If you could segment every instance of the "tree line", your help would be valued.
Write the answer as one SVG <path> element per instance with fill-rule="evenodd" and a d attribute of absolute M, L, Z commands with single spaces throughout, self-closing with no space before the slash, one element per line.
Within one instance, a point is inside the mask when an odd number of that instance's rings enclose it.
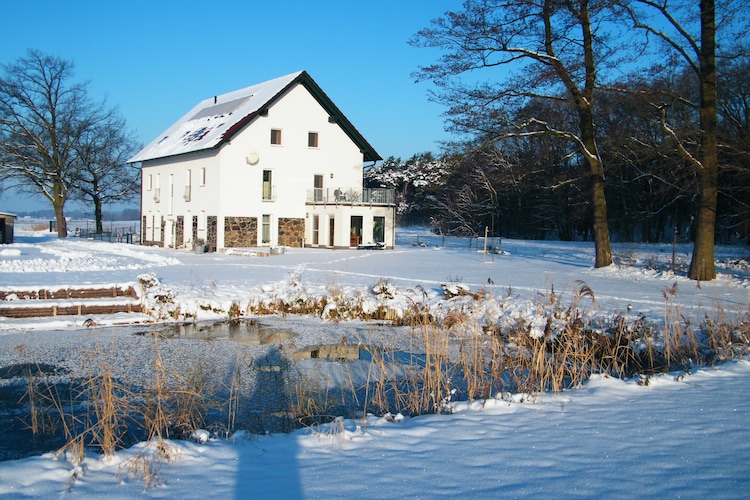
<path fill-rule="evenodd" d="M 610 235 L 657 240 L 670 228 L 689 235 L 694 243 L 689 276 L 699 281 L 715 278 L 714 248 L 719 210 L 723 214 L 718 229 L 738 230 L 745 226 L 747 147 L 747 100 L 743 97 L 747 72 L 747 0 L 466 0 L 460 10 L 447 12 L 413 37 L 411 44 L 440 50 L 436 63 L 421 67 L 413 76 L 436 84 L 431 98 L 445 105 L 446 129 L 466 139 L 448 146 L 440 162 L 441 184 L 410 191 L 427 200 L 431 221 L 439 231 L 480 234 L 487 225 L 497 234 L 537 237 L 583 238 L 594 242 L 596 268 L 612 264 Z M 394 167 L 393 160 L 368 173 L 369 178 Z M 725 188 L 719 202 L 719 183 Z"/>
<path fill-rule="evenodd" d="M 58 237 L 67 237 L 65 205 L 68 200 L 80 200 L 90 206 L 95 219 L 97 232 L 102 232 L 102 213 L 105 204 L 131 200 L 138 196 L 140 173 L 137 168 L 125 162 L 139 147 L 133 132 L 129 131 L 125 120 L 117 108 L 108 104 L 106 100 L 96 101 L 89 95 L 87 82 L 74 81 L 74 64 L 70 61 L 48 55 L 36 50 L 29 50 L 26 56 L 3 66 L 0 78 L 0 186 L 41 195 L 49 202 L 54 210 L 57 223 Z"/>

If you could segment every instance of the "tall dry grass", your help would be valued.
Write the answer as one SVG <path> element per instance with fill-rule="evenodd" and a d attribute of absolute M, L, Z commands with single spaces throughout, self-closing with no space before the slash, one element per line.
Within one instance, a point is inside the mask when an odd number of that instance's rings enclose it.
<path fill-rule="evenodd" d="M 94 447 L 107 456 L 139 439 L 150 440 L 156 449 L 172 438 L 187 438 L 198 428 L 208 428 L 219 437 L 243 428 L 261 432 L 287 431 L 298 426 L 316 427 L 345 413 L 356 415 L 399 413 L 414 415 L 451 411 L 455 399 L 481 400 L 519 394 L 528 400 L 545 391 L 559 392 L 582 386 L 594 373 L 624 378 L 670 371 L 689 371 L 695 366 L 715 363 L 750 354 L 750 314 L 730 316 L 720 309 L 714 317 L 705 316 L 699 321 L 691 321 L 677 304 L 678 287 L 674 285 L 663 289 L 664 309 L 662 321 L 652 321 L 642 316 L 615 314 L 608 317 L 599 312 L 595 293 L 585 282 L 577 282 L 567 296 L 551 287 L 536 297 L 533 316 L 510 317 L 498 306 L 496 317 L 475 315 L 472 308 L 492 299 L 500 304 L 513 293 L 496 298 L 484 290 L 455 296 L 455 308 L 442 311 L 439 317 L 427 306 L 426 293 L 412 293 L 409 309 L 402 316 L 401 323 L 408 323 L 408 345 L 363 345 L 371 360 L 344 362 L 345 380 L 331 378 L 322 363 L 317 370 L 304 370 L 288 354 L 292 345 L 270 351 L 263 357 L 247 359 L 238 355 L 229 373 L 217 377 L 209 360 L 201 359 L 175 369 L 162 356 L 163 339 L 154 331 L 150 383 L 139 386 L 128 380 L 128 374 L 110 362 L 101 343 L 85 356 L 88 376 L 77 383 L 75 393 L 86 405 L 68 401 L 38 369 L 25 371 L 29 426 L 37 433 L 62 432 L 68 441 L 62 450 L 74 462 L 81 462 L 85 447 Z M 158 484 L 158 460 L 175 460 L 166 447 L 164 453 L 145 454 L 127 466 L 148 484 Z M 297 300 L 282 307 L 286 312 L 325 309 L 320 301 L 308 301 L 301 292 Z M 379 282 L 380 293 L 394 293 L 388 282 Z M 356 312 L 356 301 L 348 304 L 345 315 Z M 342 293 L 335 302 L 346 303 Z"/>

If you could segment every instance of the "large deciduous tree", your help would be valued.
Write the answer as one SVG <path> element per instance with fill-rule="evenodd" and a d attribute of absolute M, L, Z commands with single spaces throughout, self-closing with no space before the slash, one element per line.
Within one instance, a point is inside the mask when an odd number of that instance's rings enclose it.
<path fill-rule="evenodd" d="M 698 114 L 700 125 L 698 144 L 694 148 L 690 143 L 691 137 L 682 137 L 674 131 L 669 122 L 668 110 L 663 106 L 659 107 L 663 128 L 673 139 L 679 152 L 695 169 L 698 181 L 698 195 L 694 247 L 688 276 L 695 280 L 710 280 L 716 277 L 714 251 L 719 171 L 719 161 L 717 81 L 717 6 L 715 0 L 679 0 L 675 2 L 664 0 L 633 0 L 619 4 L 629 14 L 634 27 L 661 42 L 667 54 L 671 54 L 677 62 L 682 62 L 694 74 L 699 92 L 696 100 L 682 94 L 683 102 L 691 104 Z M 736 17 L 747 10 L 748 1 L 744 0 L 720 0 L 722 11 L 722 24 L 729 29 L 738 27 L 744 29 Z M 737 40 L 727 40 L 733 44 Z"/>
<path fill-rule="evenodd" d="M 80 163 L 77 177 L 73 183 L 75 190 L 73 197 L 92 202 L 97 234 L 102 232 L 103 204 L 108 203 L 117 203 L 131 200 L 140 194 L 140 170 L 126 161 L 137 151 L 138 145 L 132 133 L 127 131 L 125 121 L 114 107 L 102 112 L 95 122 L 83 132 L 76 146 L 76 150 Z"/>
<path fill-rule="evenodd" d="M 461 11 L 445 13 L 444 17 L 433 20 L 430 27 L 419 31 L 411 41 L 415 46 L 439 48 L 444 52 L 436 64 L 422 67 L 416 75 L 419 80 L 432 80 L 437 86 L 436 99 L 449 105 L 447 126 L 453 131 L 475 135 L 488 142 L 511 137 L 551 135 L 567 140 L 575 145 L 580 161 L 586 166 L 592 213 L 592 232 L 596 250 L 595 267 L 604 267 L 612 263 L 604 185 L 604 167 L 598 148 L 594 116 L 595 89 L 597 81 L 597 67 L 607 49 L 603 44 L 605 33 L 596 33 L 600 26 L 598 19 L 608 13 L 609 2 L 593 0 L 466 0 Z M 554 122 L 543 116 L 515 114 L 508 110 L 533 109 L 524 105 L 531 100 L 546 100 L 569 110 L 570 119 Z M 487 81 L 479 80 L 479 70 L 485 70 Z M 468 80 L 461 78 L 470 73 Z"/>
<path fill-rule="evenodd" d="M 111 199 L 110 194 L 104 195 L 102 188 L 106 178 L 108 182 L 132 179 L 133 175 L 117 168 L 124 165 L 123 158 L 132 148 L 132 141 L 124 130 L 124 121 L 120 119 L 116 110 L 107 106 L 106 101 L 94 102 L 89 97 L 86 82 L 73 82 L 74 66 L 72 62 L 30 49 L 26 56 L 2 67 L 0 78 L 0 168 L 4 183 L 22 190 L 40 194 L 52 203 L 56 218 L 58 237 L 67 237 L 67 226 L 64 212 L 65 204 L 77 189 L 92 193 L 94 202 Z M 107 184 L 107 193 L 116 193 L 115 199 L 119 199 L 122 188 Z M 100 173 L 103 166 L 107 173 Z"/>

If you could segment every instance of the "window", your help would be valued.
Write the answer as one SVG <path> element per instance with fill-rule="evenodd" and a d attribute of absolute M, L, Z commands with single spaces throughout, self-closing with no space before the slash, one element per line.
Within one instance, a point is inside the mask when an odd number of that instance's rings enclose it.
<path fill-rule="evenodd" d="M 205 186 L 206 184 L 206 169 L 207 168 L 203 167 L 201 169 L 201 186 Z"/>
<path fill-rule="evenodd" d="M 154 199 L 155 203 L 160 203 L 160 174 L 156 174 L 155 184 L 154 191 Z"/>
<path fill-rule="evenodd" d="M 316 174 L 314 177 L 314 201 L 319 202 L 323 201 L 323 175 Z"/>
<path fill-rule="evenodd" d="M 272 172 L 271 170 L 263 170 L 262 198 L 265 201 L 269 201 L 273 200 Z"/>
<path fill-rule="evenodd" d="M 189 168 L 186 172 L 186 179 L 185 190 L 183 196 L 185 202 L 190 202 L 191 200 L 192 177 L 192 173 L 190 169 Z"/>
<path fill-rule="evenodd" d="M 264 214 L 262 217 L 261 240 L 261 244 L 270 244 L 270 238 L 271 216 Z"/>
<path fill-rule="evenodd" d="M 168 198 L 167 202 L 168 214 L 173 214 L 174 212 L 173 208 L 174 194 L 174 174 L 169 174 L 168 181 L 167 191 L 166 193 Z"/>
<path fill-rule="evenodd" d="M 147 187 L 148 191 L 151 191 L 153 187 L 153 175 L 151 174 L 148 175 L 148 180 Z"/>
<path fill-rule="evenodd" d="M 271 132 L 271 144 L 274 145 L 280 145 L 282 144 L 281 139 L 281 130 L 279 129 L 272 129 Z"/>
<path fill-rule="evenodd" d="M 309 132 L 308 135 L 308 147 L 311 148 L 318 148 L 318 133 L 316 132 Z"/>
<path fill-rule="evenodd" d="M 312 239 L 312 244 L 317 246 L 319 243 L 319 215 L 315 214 L 317 215 L 313 215 Z"/>

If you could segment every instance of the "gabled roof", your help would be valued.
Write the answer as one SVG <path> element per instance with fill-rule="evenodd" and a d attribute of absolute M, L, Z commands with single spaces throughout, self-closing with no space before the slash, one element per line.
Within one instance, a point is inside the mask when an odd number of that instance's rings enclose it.
<path fill-rule="evenodd" d="M 216 148 L 228 141 L 247 124 L 262 114 L 290 88 L 299 83 L 304 86 L 318 102 L 329 113 L 329 121 L 337 123 L 342 129 L 361 150 L 365 161 L 376 161 L 382 159 L 379 155 L 305 71 L 301 71 L 201 101 L 185 115 L 129 160 L 128 164 Z"/>

